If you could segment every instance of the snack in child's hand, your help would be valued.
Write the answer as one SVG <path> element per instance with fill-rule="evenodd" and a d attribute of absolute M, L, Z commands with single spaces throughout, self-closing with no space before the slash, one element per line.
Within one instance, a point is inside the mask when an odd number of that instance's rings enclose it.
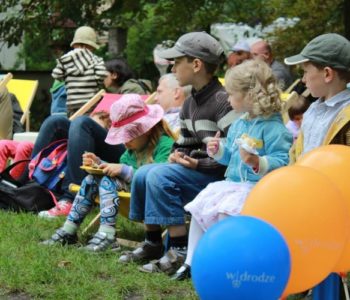
<path fill-rule="evenodd" d="M 257 144 L 255 140 L 247 135 L 249 134 L 244 134 L 246 133 L 242 134 L 240 138 L 236 139 L 235 143 L 243 148 L 243 149 L 252 154 L 258 155 L 258 153 L 256 149 L 257 148 Z"/>
<path fill-rule="evenodd" d="M 95 162 L 93 162 L 92 167 L 93 168 L 99 168 L 99 165 Z"/>

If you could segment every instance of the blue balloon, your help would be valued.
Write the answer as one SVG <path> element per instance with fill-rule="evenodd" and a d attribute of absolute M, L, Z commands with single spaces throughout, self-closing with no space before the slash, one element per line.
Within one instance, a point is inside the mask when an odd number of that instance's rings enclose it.
<path fill-rule="evenodd" d="M 192 262 L 192 279 L 196 290 L 202 300 L 236 299 L 241 300 L 257 299 L 262 300 L 276 300 L 281 296 L 287 284 L 290 272 L 290 256 L 288 247 L 282 235 L 271 225 L 259 219 L 248 216 L 238 216 L 227 218 L 211 227 L 204 235 L 198 244 Z"/>

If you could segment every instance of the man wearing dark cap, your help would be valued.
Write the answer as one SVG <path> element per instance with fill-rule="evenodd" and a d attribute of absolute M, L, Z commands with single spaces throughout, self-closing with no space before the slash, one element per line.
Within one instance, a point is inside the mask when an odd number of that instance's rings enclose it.
<path fill-rule="evenodd" d="M 223 50 L 217 40 L 205 32 L 192 32 L 182 35 L 172 48 L 163 51 L 158 54 L 161 58 L 175 61 L 172 70 L 181 86 L 192 85 L 193 89 L 190 96 L 186 100 L 180 113 L 180 121 L 181 129 L 180 136 L 176 142 L 168 164 L 152 164 L 141 168 L 135 173 L 131 190 L 131 204 L 129 217 L 133 220 L 144 221 L 145 227 L 145 241 L 142 246 L 131 252 L 126 253 L 120 257 L 119 262 L 151 260 L 160 258 L 163 254 L 161 232 L 161 224 L 169 229 L 169 249 L 161 259 L 149 263 L 141 267 L 141 271 L 150 272 L 162 271 L 170 274 L 174 273 L 184 261 L 187 249 L 187 233 L 185 225 L 185 215 L 183 206 L 193 199 L 208 183 L 223 179 L 225 168 L 206 155 L 206 139 L 215 136 L 216 131 L 220 131 L 222 136 L 226 136 L 229 126 L 238 116 L 232 109 L 227 100 L 228 96 L 224 89 L 214 74 L 220 62 L 224 59 Z M 187 270 L 174 279 L 182 279 L 189 276 L 190 272 Z"/>

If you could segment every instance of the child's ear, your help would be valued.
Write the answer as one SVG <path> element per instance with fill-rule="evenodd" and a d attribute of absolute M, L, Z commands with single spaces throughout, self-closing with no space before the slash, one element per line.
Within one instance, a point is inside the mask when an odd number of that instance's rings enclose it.
<path fill-rule="evenodd" d="M 334 78 L 336 74 L 336 71 L 333 69 L 329 67 L 325 67 L 324 70 L 324 79 L 325 83 L 330 83 Z"/>
<path fill-rule="evenodd" d="M 204 66 L 204 65 L 203 61 L 197 58 L 195 58 L 192 62 L 193 69 L 195 73 L 200 71 Z"/>

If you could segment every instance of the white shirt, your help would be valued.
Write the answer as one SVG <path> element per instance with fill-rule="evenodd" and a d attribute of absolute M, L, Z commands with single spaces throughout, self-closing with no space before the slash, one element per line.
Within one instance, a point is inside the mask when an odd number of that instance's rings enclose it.
<path fill-rule="evenodd" d="M 321 98 L 314 102 L 304 114 L 301 128 L 303 133 L 304 138 L 303 143 L 303 154 L 308 152 L 312 150 L 317 147 L 321 146 L 326 135 L 331 125 L 335 118 L 342 109 L 350 104 L 350 90 L 345 89 L 331 98 L 326 101 L 321 100 Z"/>

